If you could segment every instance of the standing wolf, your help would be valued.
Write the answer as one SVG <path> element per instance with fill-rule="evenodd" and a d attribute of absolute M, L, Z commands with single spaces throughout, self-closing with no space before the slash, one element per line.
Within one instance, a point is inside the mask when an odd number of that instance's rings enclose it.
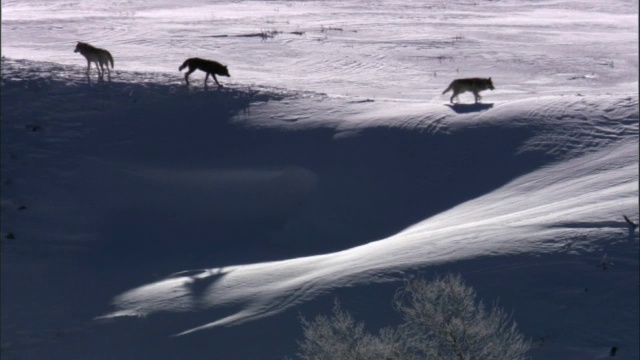
<path fill-rule="evenodd" d="M 442 94 L 444 94 L 448 91 L 453 90 L 453 94 L 450 99 L 450 102 L 453 103 L 453 99 L 458 97 L 458 95 L 467 91 L 473 92 L 475 99 L 476 104 L 481 98 L 479 92 L 487 89 L 494 90 L 494 87 L 491 78 L 466 78 L 464 79 L 458 79 L 454 80 Z"/>
<path fill-rule="evenodd" d="M 216 61 L 203 59 L 199 58 L 189 58 L 179 67 L 179 71 L 182 71 L 185 67 L 189 68 L 187 73 L 185 75 L 185 80 L 188 85 L 189 83 L 188 77 L 192 73 L 198 69 L 206 72 L 205 82 L 204 84 L 207 88 L 207 81 L 210 74 L 218 86 L 219 87 L 223 86 L 217 81 L 216 75 L 225 76 L 230 77 L 227 66 L 225 66 Z"/>
<path fill-rule="evenodd" d="M 104 65 L 106 65 L 108 75 L 108 79 L 110 82 L 110 75 L 109 62 L 112 69 L 114 65 L 114 61 L 112 56 L 107 50 L 103 49 L 97 48 L 87 43 L 78 42 L 74 52 L 78 54 L 78 52 L 86 58 L 88 66 L 87 71 L 87 77 L 89 77 L 90 67 L 91 62 L 94 62 L 96 64 L 96 68 L 98 72 L 99 79 L 104 80 Z"/>

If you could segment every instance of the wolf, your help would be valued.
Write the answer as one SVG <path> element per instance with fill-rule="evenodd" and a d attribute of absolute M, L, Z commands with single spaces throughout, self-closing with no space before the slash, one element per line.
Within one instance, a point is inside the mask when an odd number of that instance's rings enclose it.
<path fill-rule="evenodd" d="M 110 76 L 110 72 L 109 65 L 110 64 L 112 69 L 114 66 L 114 61 L 112 56 L 107 50 L 103 49 L 97 48 L 87 43 L 78 42 L 76 47 L 74 51 L 76 53 L 80 52 L 87 60 L 88 67 L 87 68 L 87 78 L 89 75 L 91 62 L 94 62 L 96 64 L 96 68 L 98 72 L 99 79 L 104 80 L 104 65 L 106 65 L 108 76 L 108 80 L 111 80 Z"/>
<path fill-rule="evenodd" d="M 447 89 L 441 94 L 444 94 L 453 89 L 453 94 L 450 99 L 450 102 L 453 103 L 453 99 L 458 97 L 458 95 L 467 91 L 473 92 L 475 99 L 476 104 L 481 98 L 479 92 L 487 89 L 494 90 L 494 87 L 491 78 L 467 78 L 463 79 L 457 79 L 451 82 Z"/>
<path fill-rule="evenodd" d="M 217 81 L 216 75 L 231 77 L 230 76 L 227 66 L 223 65 L 216 61 L 203 59 L 199 58 L 189 58 L 179 67 L 179 71 L 182 71 L 185 67 L 189 68 L 187 73 L 185 75 L 185 80 L 187 84 L 190 84 L 188 78 L 191 73 L 198 69 L 207 73 L 204 84 L 207 88 L 207 81 L 210 74 L 218 86 L 219 87 L 224 87 Z"/>

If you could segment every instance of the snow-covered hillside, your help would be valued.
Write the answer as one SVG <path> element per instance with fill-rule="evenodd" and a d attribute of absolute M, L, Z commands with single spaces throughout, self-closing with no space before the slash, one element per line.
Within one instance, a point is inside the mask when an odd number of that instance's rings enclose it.
<path fill-rule="evenodd" d="M 212 359 L 274 359 L 293 354 L 300 331 L 297 316 L 327 312 L 336 296 L 346 308 L 374 327 L 399 321 L 389 306 L 394 289 L 418 270 L 428 275 L 458 271 L 488 304 L 498 298 L 534 343 L 533 359 L 598 359 L 607 357 L 612 346 L 618 347 L 617 359 L 639 358 L 638 232 L 627 227 L 623 214 L 638 222 L 638 3 L 493 1 L 414 4 L 408 1 L 376 2 L 191 2 L 186 6 L 171 2 L 53 2 L 7 1 L 2 4 L 1 144 L 2 148 L 2 357 L 9 359 Z M 84 75 L 86 61 L 71 51 L 79 39 L 111 50 L 117 61 L 112 83 L 101 83 Z M 215 58 L 229 65 L 232 78 L 218 78 L 226 87 L 202 89 L 203 72 L 195 72 L 188 88 L 176 67 L 189 55 Z M 497 90 L 483 92 L 483 103 L 474 104 L 468 92 L 453 106 L 442 92 L 452 79 L 467 76 L 492 76 Z"/>

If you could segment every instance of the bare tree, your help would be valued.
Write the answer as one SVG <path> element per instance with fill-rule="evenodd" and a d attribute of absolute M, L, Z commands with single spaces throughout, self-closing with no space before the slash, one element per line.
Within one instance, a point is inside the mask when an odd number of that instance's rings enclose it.
<path fill-rule="evenodd" d="M 450 275 L 439 277 L 430 282 L 418 277 L 408 281 L 405 286 L 397 291 L 393 301 L 394 306 L 406 321 L 398 329 L 384 328 L 376 336 L 367 332 L 363 323 L 357 323 L 349 313 L 341 309 L 336 300 L 331 316 L 318 316 L 312 321 L 301 319 L 305 339 L 299 342 L 298 358 L 306 360 L 415 360 L 524 360 L 531 346 L 518 331 L 515 321 L 495 304 L 488 311 L 482 302 L 476 302 L 476 294 L 473 288 L 466 285 L 459 275 Z"/>
<path fill-rule="evenodd" d="M 298 358 L 306 360 L 378 360 L 382 359 L 397 360 L 403 360 L 401 356 L 404 352 L 399 334 L 394 329 L 388 328 L 382 329 L 378 336 L 368 333 L 364 327 L 364 323 L 356 323 L 352 316 L 347 312 L 342 310 L 338 302 L 335 301 L 331 317 L 319 315 L 312 321 L 301 319 L 305 340 L 298 342 L 299 348 Z"/>
<path fill-rule="evenodd" d="M 405 321 L 403 328 L 409 348 L 421 353 L 429 359 L 446 360 L 520 360 L 526 358 L 526 354 L 530 348 L 530 343 L 518 332 L 515 321 L 495 304 L 488 311 L 482 302 L 476 302 L 476 294 L 473 288 L 466 285 L 459 275 L 450 274 L 428 282 L 419 277 L 409 281 L 395 295 L 394 306 L 402 315 Z"/>

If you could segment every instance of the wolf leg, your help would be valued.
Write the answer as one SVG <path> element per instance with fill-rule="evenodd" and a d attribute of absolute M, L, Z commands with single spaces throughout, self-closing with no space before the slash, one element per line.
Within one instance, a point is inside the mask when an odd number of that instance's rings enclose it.
<path fill-rule="evenodd" d="M 105 64 L 101 62 L 99 63 L 100 67 L 100 78 L 103 82 L 104 80 L 104 76 L 105 70 L 104 68 Z"/>
<path fill-rule="evenodd" d="M 104 68 L 102 63 L 100 62 L 96 62 L 96 68 L 98 71 L 98 76 L 99 80 L 104 80 Z"/>
<path fill-rule="evenodd" d="M 210 75 L 211 74 L 207 72 L 206 75 L 204 83 L 205 88 L 206 87 L 208 86 L 207 83 L 208 79 Z"/>
<path fill-rule="evenodd" d="M 105 62 L 106 72 L 107 70 L 108 79 L 109 83 L 111 81 L 110 72 L 108 61 L 106 64 Z M 104 68 L 103 70 L 103 76 L 104 74 Z"/>
<path fill-rule="evenodd" d="M 185 74 L 185 80 L 188 86 L 190 84 L 188 79 L 190 74 L 194 72 L 197 69 L 193 68 L 189 68 L 188 72 L 186 73 Z"/>
<path fill-rule="evenodd" d="M 223 87 L 218 81 L 215 75 L 216 74 L 212 74 L 212 76 L 218 86 L 219 87 Z"/>
<path fill-rule="evenodd" d="M 477 91 L 475 91 L 473 92 L 475 99 L 475 103 L 478 103 L 481 98 L 481 97 Z"/>

